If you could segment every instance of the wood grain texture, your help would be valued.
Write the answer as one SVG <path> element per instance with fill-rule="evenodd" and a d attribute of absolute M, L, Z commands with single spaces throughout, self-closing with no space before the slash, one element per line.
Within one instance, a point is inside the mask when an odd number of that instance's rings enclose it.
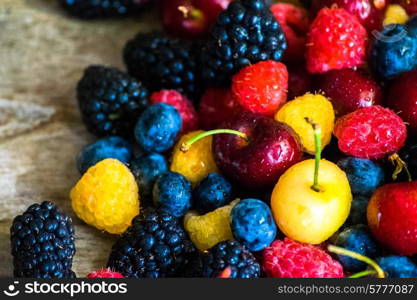
<path fill-rule="evenodd" d="M 73 218 L 76 229 L 76 251 L 73 270 L 81 277 L 93 270 L 105 266 L 110 248 L 116 237 L 101 232 L 82 223 L 74 214 L 71 208 L 68 195 L 71 188 L 79 178 L 74 159 L 80 148 L 94 139 L 85 129 L 81 122 L 76 102 L 74 88 L 85 67 L 91 64 L 102 64 L 122 67 L 121 54 L 124 43 L 137 32 L 155 30 L 158 26 L 158 18 L 153 11 L 139 18 L 105 21 L 84 22 L 66 16 L 56 4 L 56 0 L 0 0 L 0 100 L 0 183 L 0 277 L 11 277 L 13 272 L 9 238 L 9 229 L 13 217 L 23 212 L 30 204 L 47 200 L 55 202 L 64 212 Z"/>

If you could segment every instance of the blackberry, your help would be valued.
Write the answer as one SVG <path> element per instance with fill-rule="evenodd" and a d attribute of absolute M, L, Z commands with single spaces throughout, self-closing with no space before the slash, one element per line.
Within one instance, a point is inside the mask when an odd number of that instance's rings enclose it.
<path fill-rule="evenodd" d="M 71 271 L 72 263 L 72 259 L 75 253 L 74 236 L 74 231 L 71 218 L 62 214 L 60 210 L 51 202 L 44 202 L 41 204 L 33 204 L 21 215 L 17 216 L 13 221 L 10 231 L 11 237 L 11 252 L 13 256 L 14 272 L 14 277 L 35 278 L 74 278 L 75 274 Z"/>
<path fill-rule="evenodd" d="M 233 240 L 221 242 L 200 255 L 198 259 L 196 259 L 188 266 L 187 275 L 203 277 L 219 277 L 220 273 L 227 267 L 231 267 L 231 278 L 259 278 L 261 269 L 253 254 L 238 242 Z"/>
<path fill-rule="evenodd" d="M 132 221 L 132 225 L 119 239 L 113 246 L 108 262 L 108 267 L 115 271 L 119 272 L 127 277 L 139 278 L 146 277 L 152 278 L 167 277 L 173 277 L 182 273 L 190 258 L 194 256 L 196 250 L 183 229 L 178 220 L 166 212 L 148 207 L 142 214 L 138 216 Z"/>
<path fill-rule="evenodd" d="M 177 39 L 171 39 L 156 33 L 140 33 L 125 45 L 123 56 L 129 74 L 145 83 L 148 88 L 153 91 L 158 91 L 162 89 L 174 89 L 183 93 L 192 99 L 196 99 L 199 93 L 198 82 L 196 73 L 197 48 L 193 43 Z"/>
<path fill-rule="evenodd" d="M 76 17 L 84 19 L 91 19 L 108 17 L 123 16 L 131 14 L 139 11 L 140 7 L 151 1 L 149 0 L 59 0 L 59 2 L 64 9 L 70 14 Z"/>
<path fill-rule="evenodd" d="M 201 58 L 202 77 L 210 83 L 216 85 L 225 85 L 229 84 L 231 76 L 238 72 L 241 68 L 260 61 L 269 60 L 280 60 L 287 46 L 284 34 L 280 26 L 271 13 L 263 0 L 241 0 L 231 2 L 227 9 L 220 14 L 213 28 L 209 39 L 202 49 Z"/>
<path fill-rule="evenodd" d="M 92 133 L 98 136 L 120 135 L 121 136 L 132 136 L 135 124 L 141 112 L 148 105 L 148 90 L 144 87 L 142 83 L 137 81 L 128 75 L 116 69 L 102 66 L 90 66 L 85 71 L 84 75 L 77 85 L 77 96 L 82 118 L 88 130 Z"/>

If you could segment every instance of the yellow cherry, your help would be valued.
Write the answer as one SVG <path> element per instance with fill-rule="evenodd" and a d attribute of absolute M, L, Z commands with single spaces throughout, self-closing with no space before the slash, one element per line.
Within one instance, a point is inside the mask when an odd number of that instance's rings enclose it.
<path fill-rule="evenodd" d="M 331 236 L 343 225 L 349 214 L 351 205 L 352 196 L 349 183 L 346 174 L 335 164 L 321 158 L 321 146 L 320 127 L 314 124 L 314 132 L 316 147 L 316 158 L 303 161 L 294 165 L 290 168 L 281 176 L 272 193 L 271 200 L 271 207 L 276 222 L 282 232 L 288 237 L 294 240 L 305 243 L 318 244 L 326 240 Z"/>
<path fill-rule="evenodd" d="M 195 185 L 209 174 L 212 173 L 219 172 L 214 157 L 212 150 L 212 136 L 196 141 L 188 151 L 182 151 L 181 146 L 187 141 L 203 133 L 203 131 L 194 131 L 182 136 L 173 149 L 171 160 L 170 170 L 181 174 L 194 185 Z"/>
<path fill-rule="evenodd" d="M 311 125 L 306 122 L 304 118 L 308 118 L 320 125 L 322 133 L 321 140 L 323 147 L 327 145 L 331 140 L 335 118 L 335 113 L 331 103 L 325 96 L 318 94 L 306 94 L 286 103 L 276 114 L 275 118 L 277 121 L 285 123 L 291 127 L 299 136 L 305 152 L 311 154 L 315 154 L 315 149 L 314 134 Z"/>
<path fill-rule="evenodd" d="M 392 24 L 403 24 L 407 22 L 409 18 L 408 14 L 407 13 L 403 7 L 397 4 L 390 4 L 386 10 L 383 22 L 383 26 L 386 26 Z"/>

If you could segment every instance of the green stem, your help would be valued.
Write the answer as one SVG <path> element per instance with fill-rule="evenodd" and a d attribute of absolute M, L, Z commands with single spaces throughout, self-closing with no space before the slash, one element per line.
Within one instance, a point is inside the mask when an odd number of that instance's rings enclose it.
<path fill-rule="evenodd" d="M 397 153 L 391 154 L 388 158 L 395 167 L 395 169 L 392 175 L 393 180 L 396 180 L 399 174 L 404 170 L 405 170 L 408 178 L 409 183 L 410 182 L 412 181 L 412 177 L 410 173 L 406 162 L 403 161 Z"/>
<path fill-rule="evenodd" d="M 366 271 L 362 271 L 354 274 L 348 277 L 349 278 L 360 278 L 370 275 L 374 275 L 378 273 L 374 270 L 364 270 Z"/>
<path fill-rule="evenodd" d="M 321 129 L 319 124 L 315 123 L 310 119 L 309 118 L 305 118 L 306 122 L 309 123 L 312 127 L 314 132 L 315 148 L 315 160 L 314 177 L 313 184 L 311 187 L 314 191 L 319 192 L 320 192 L 319 179 L 319 167 L 321 159 L 322 144 L 321 143 L 321 133 L 322 135 Z"/>
<path fill-rule="evenodd" d="M 239 131 L 228 129 L 216 129 L 218 130 L 213 130 L 202 132 L 204 133 L 199 134 L 192 138 L 181 144 L 180 150 L 183 152 L 187 152 L 190 149 L 191 145 L 201 139 L 211 135 L 227 133 L 228 134 L 233 134 L 239 136 L 245 140 L 248 141 L 248 137 L 246 134 Z"/>
<path fill-rule="evenodd" d="M 378 264 L 373 260 L 367 257 L 355 252 L 345 249 L 333 245 L 329 245 L 328 247 L 328 251 L 334 253 L 341 255 L 344 255 L 358 260 L 366 263 L 372 267 L 375 271 L 377 275 L 378 278 L 385 278 L 385 276 L 384 272 Z"/>

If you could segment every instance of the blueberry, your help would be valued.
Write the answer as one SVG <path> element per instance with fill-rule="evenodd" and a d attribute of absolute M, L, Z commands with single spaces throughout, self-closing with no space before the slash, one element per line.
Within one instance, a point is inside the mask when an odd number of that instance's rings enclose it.
<path fill-rule="evenodd" d="M 153 192 L 153 199 L 156 206 L 160 207 L 172 215 L 176 217 L 184 216 L 191 206 L 191 184 L 185 177 L 178 173 L 174 172 L 166 172 L 158 177 L 154 185 Z"/>
<path fill-rule="evenodd" d="M 335 241 L 335 244 L 340 247 L 360 254 L 367 257 L 372 258 L 376 257 L 379 251 L 378 246 L 374 239 L 372 238 L 371 234 L 366 225 L 361 224 L 346 228 L 338 235 Z M 343 255 L 338 255 L 338 258 L 342 265 L 344 270 L 352 272 L 363 270 L 366 266 L 366 263 L 360 261 Z"/>
<path fill-rule="evenodd" d="M 215 210 L 215 209 L 226 205 L 231 202 L 233 195 L 232 186 L 224 177 L 220 175 L 215 173 L 211 173 L 198 184 L 194 191 L 194 205 L 196 209 L 202 214 Z"/>
<path fill-rule="evenodd" d="M 135 137 L 139 145 L 145 150 L 151 152 L 163 152 L 172 147 L 181 128 L 182 124 L 182 119 L 178 112 L 173 106 L 162 103 L 157 103 L 147 108 L 139 118 L 135 128 Z"/>
<path fill-rule="evenodd" d="M 367 208 L 369 200 L 369 197 L 360 195 L 355 195 L 357 196 L 354 196 L 352 201 L 350 213 L 348 219 L 346 223 L 350 225 L 365 224 L 367 224 Z"/>
<path fill-rule="evenodd" d="M 411 261 L 408 257 L 402 256 L 387 256 L 376 259 L 377 264 L 383 269 L 385 273 L 388 278 L 417 278 L 417 265 Z"/>
<path fill-rule="evenodd" d="M 168 166 L 165 157 L 158 153 L 144 153 L 133 159 L 130 164 L 130 169 L 135 177 L 138 184 L 141 200 L 146 200 L 152 197 L 152 189 L 155 182 L 158 176 L 168 171 Z"/>
<path fill-rule="evenodd" d="M 373 193 L 376 188 L 381 184 L 384 178 L 384 173 L 382 168 L 378 165 L 370 160 L 352 157 L 348 157 L 342 159 L 338 161 L 337 165 L 344 171 L 345 171 L 349 181 L 351 189 L 353 194 L 369 195 Z"/>
<path fill-rule="evenodd" d="M 109 158 L 116 159 L 122 162 L 127 164 L 130 160 L 132 156 L 133 149 L 129 142 L 124 139 L 120 137 L 114 136 L 103 138 L 95 142 L 86 146 L 81 150 L 77 156 L 76 160 L 77 168 L 81 174 L 85 173 L 89 168 L 102 160 Z"/>
<path fill-rule="evenodd" d="M 251 251 L 259 251 L 270 245 L 270 244 L 275 238 L 277 231 L 276 225 L 269 207 L 263 201 L 256 199 L 244 199 L 234 206 L 231 213 L 231 226 L 234 237 Z"/>
<path fill-rule="evenodd" d="M 413 30 L 409 32 L 406 26 L 397 24 L 392 24 L 385 27 L 381 31 L 377 33 L 372 48 L 370 59 L 371 67 L 378 77 L 385 80 L 390 79 L 401 73 L 414 69 L 417 65 L 417 41 Z"/>

